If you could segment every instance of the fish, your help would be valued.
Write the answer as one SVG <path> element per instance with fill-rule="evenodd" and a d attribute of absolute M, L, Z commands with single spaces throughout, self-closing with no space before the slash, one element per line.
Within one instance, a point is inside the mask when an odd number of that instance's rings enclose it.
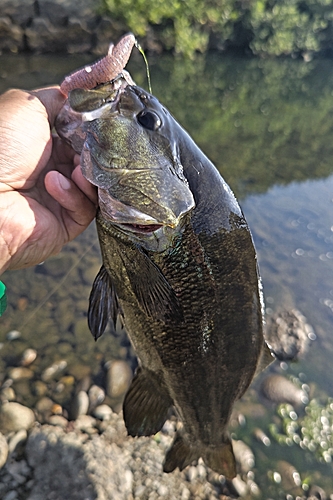
<path fill-rule="evenodd" d="M 256 374 L 273 361 L 273 355 L 263 336 L 263 301 L 257 258 L 250 230 L 243 213 L 232 191 L 217 169 L 167 109 L 151 94 L 120 76 L 116 79 L 94 89 L 75 89 L 69 92 L 67 110 L 82 118 L 70 132 L 62 117 L 56 125 L 57 132 L 80 151 L 82 174 L 98 188 L 99 208 L 96 219 L 103 264 L 94 281 L 89 300 L 88 325 L 96 341 L 109 325 L 114 333 L 118 319 L 122 322 L 138 357 L 138 367 L 123 402 L 123 417 L 129 436 L 152 436 L 162 429 L 171 409 L 175 410 L 182 424 L 178 430 L 164 460 L 163 471 L 169 473 L 178 468 L 182 470 L 201 457 L 209 468 L 230 479 L 237 474 L 236 463 L 228 430 L 228 424 L 234 404 L 245 392 Z"/>

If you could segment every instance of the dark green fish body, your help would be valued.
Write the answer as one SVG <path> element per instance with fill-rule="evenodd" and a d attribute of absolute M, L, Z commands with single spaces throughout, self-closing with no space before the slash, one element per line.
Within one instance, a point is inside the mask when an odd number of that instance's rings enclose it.
<path fill-rule="evenodd" d="M 167 473 L 178 467 L 182 469 L 200 457 L 214 470 L 231 478 L 236 474 L 235 462 L 227 427 L 233 405 L 244 393 L 266 356 L 271 357 L 263 338 L 261 296 L 256 256 L 248 226 L 233 194 L 214 166 L 169 113 L 154 97 L 136 86 L 128 86 L 119 94 L 116 110 L 90 123 L 82 153 L 83 171 L 86 177 L 99 187 L 101 209 L 97 217 L 97 225 L 104 264 L 95 280 L 90 299 L 89 324 L 96 339 L 102 334 L 108 320 L 114 325 L 119 314 L 141 362 L 124 401 L 124 418 L 129 434 L 133 436 L 152 435 L 161 429 L 173 404 L 183 425 L 166 457 L 164 469 Z M 130 179 L 134 171 L 137 175 L 133 183 Z"/>

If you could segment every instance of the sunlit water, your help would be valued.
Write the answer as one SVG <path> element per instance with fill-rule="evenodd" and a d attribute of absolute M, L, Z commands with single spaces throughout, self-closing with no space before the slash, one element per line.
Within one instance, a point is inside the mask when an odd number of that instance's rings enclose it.
<path fill-rule="evenodd" d="M 217 166 L 239 198 L 254 237 L 269 312 L 279 308 L 300 310 L 314 328 L 317 336 L 306 357 L 298 363 L 284 366 L 284 374 L 298 376 L 311 387 L 311 395 L 324 401 L 333 395 L 332 383 L 333 325 L 333 175 L 333 69 L 330 60 L 306 63 L 298 61 L 256 61 L 213 56 L 206 62 L 202 57 L 195 64 L 179 62 L 165 56 L 151 61 L 153 91 L 173 113 Z M 65 249 L 60 255 L 33 269 L 5 273 L 3 279 L 8 287 L 9 308 L 1 322 L 0 340 L 3 344 L 0 371 L 15 363 L 20 353 L 27 347 L 37 348 L 36 376 L 55 360 L 67 359 L 67 372 L 79 377 L 86 372 L 98 376 L 102 364 L 115 357 L 127 357 L 127 344 L 123 337 L 116 339 L 105 336 L 95 344 L 86 326 L 87 301 L 92 281 L 100 265 L 99 251 L 95 231 L 92 226 L 88 231 Z M 242 438 L 254 450 L 256 458 L 255 479 L 261 489 L 274 499 L 289 487 L 271 480 L 278 460 L 286 460 L 296 466 L 303 482 L 315 483 L 332 493 L 332 464 L 319 464 L 310 453 L 295 446 L 286 448 L 274 443 L 268 449 L 256 442 L 252 433 L 253 427 L 260 427 L 268 434 L 268 424 L 274 419 L 274 408 L 269 407 L 255 418 L 251 417 L 251 404 L 263 405 L 251 389 L 245 400 L 250 402 L 245 412 L 247 423 L 234 431 L 237 438 Z M 0 92 L 12 86 L 30 88 L 60 81 L 62 76 L 92 58 L 1 56 L 0 61 Z M 147 87 L 143 64 L 135 57 L 130 69 L 138 84 Z M 6 340 L 7 332 L 16 328 L 23 334 L 14 343 Z M 34 402 L 34 392 L 26 390 L 30 405 Z"/>

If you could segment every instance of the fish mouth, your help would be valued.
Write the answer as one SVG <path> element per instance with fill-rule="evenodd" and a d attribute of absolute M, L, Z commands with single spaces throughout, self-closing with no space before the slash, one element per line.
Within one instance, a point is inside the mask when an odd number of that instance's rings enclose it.
<path fill-rule="evenodd" d="M 151 234 L 165 226 L 162 224 L 138 224 L 120 223 L 122 224 L 117 223 L 116 225 L 126 231 L 144 235 Z"/>
<path fill-rule="evenodd" d="M 177 223 L 176 221 L 160 221 L 132 206 L 126 204 L 117 199 L 112 197 L 106 189 L 98 188 L 99 205 L 101 214 L 104 220 L 116 226 L 123 231 L 134 233 L 141 235 L 148 235 L 153 233 L 166 226 L 176 227 Z"/>

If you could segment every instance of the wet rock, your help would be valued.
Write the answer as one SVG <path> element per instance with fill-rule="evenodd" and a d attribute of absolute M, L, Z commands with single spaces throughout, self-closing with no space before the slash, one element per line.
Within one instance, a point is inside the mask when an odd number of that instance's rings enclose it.
<path fill-rule="evenodd" d="M 306 318 L 296 309 L 289 311 L 278 311 L 272 315 L 268 315 L 266 321 L 266 336 L 277 358 L 281 360 L 295 360 L 305 355 L 308 350 L 311 340 L 315 340 L 316 336 L 312 327 L 312 326 L 308 324 Z"/>
<path fill-rule="evenodd" d="M 249 472 L 253 468 L 255 464 L 255 460 L 254 455 L 250 447 L 240 440 L 232 440 L 232 444 L 234 453 L 236 460 L 239 465 L 242 472 L 245 473 Z"/>
<path fill-rule="evenodd" d="M 95 418 L 89 415 L 79 415 L 74 424 L 76 429 L 86 432 L 92 430 L 93 428 L 95 433 L 95 430 L 96 422 Z"/>
<path fill-rule="evenodd" d="M 65 360 L 61 360 L 54 363 L 43 371 L 41 378 L 43 382 L 47 382 L 54 378 L 57 375 L 63 371 L 67 366 L 67 361 Z"/>
<path fill-rule="evenodd" d="M 1 432 L 0 434 L 0 469 L 4 466 L 7 460 L 9 450 L 6 438 L 5 437 Z"/>
<path fill-rule="evenodd" d="M 86 415 L 88 411 L 89 405 L 89 399 L 88 394 L 84 391 L 79 391 L 74 397 L 73 402 L 71 408 L 70 415 L 71 419 L 75 420 L 81 415 Z"/>
<path fill-rule="evenodd" d="M 51 425 L 58 426 L 62 428 L 66 428 L 68 424 L 68 420 L 64 417 L 61 415 L 52 415 L 47 418 L 47 423 Z"/>
<path fill-rule="evenodd" d="M 37 352 L 35 349 L 27 348 L 23 353 L 20 362 L 21 366 L 25 367 L 29 366 L 36 360 L 37 356 Z"/>
<path fill-rule="evenodd" d="M 19 26 L 14 24 L 10 18 L 6 16 L 7 17 L 0 17 L 0 53 L 5 52 L 12 52 L 16 53 L 23 49 L 24 44 L 23 37 L 24 33 L 23 29 Z"/>
<path fill-rule="evenodd" d="M 46 384 L 44 382 L 40 381 L 35 381 L 32 387 L 33 393 L 37 396 L 44 396 L 47 392 L 48 389 Z"/>
<path fill-rule="evenodd" d="M 49 417 L 52 413 L 52 408 L 54 404 L 54 401 L 48 397 L 45 396 L 38 400 L 35 406 L 35 408 L 37 412 L 38 420 L 41 422 L 46 422 Z"/>
<path fill-rule="evenodd" d="M 13 381 L 24 379 L 29 379 L 33 378 L 34 374 L 34 373 L 31 369 L 24 367 L 14 367 L 9 370 L 8 375 Z"/>
<path fill-rule="evenodd" d="M 262 429 L 256 428 L 255 428 L 253 432 L 254 432 L 254 435 L 257 440 L 257 441 L 262 442 L 265 446 L 269 446 L 271 445 L 271 441 L 270 439 L 265 433 Z"/>
<path fill-rule="evenodd" d="M 7 340 L 11 341 L 16 340 L 21 337 L 22 333 L 17 330 L 11 330 L 11 331 L 7 333 L 6 338 Z"/>
<path fill-rule="evenodd" d="M 108 420 L 110 419 L 113 412 L 109 405 L 104 404 L 98 406 L 94 409 L 93 414 L 97 419 L 102 420 Z"/>
<path fill-rule="evenodd" d="M 14 402 L 9 402 L 1 405 L 0 410 L 0 431 L 5 434 L 13 431 L 15 432 L 23 429 L 27 430 L 31 428 L 35 420 L 34 412 L 29 408 L 18 403 Z"/>
<path fill-rule="evenodd" d="M 281 483 L 285 491 L 292 491 L 296 494 L 302 494 L 301 484 L 302 482 L 299 474 L 297 470 L 293 465 L 286 461 L 281 460 L 276 463 L 276 471 L 280 474 L 281 478 Z"/>
<path fill-rule="evenodd" d="M 243 497 L 245 497 L 249 492 L 249 488 L 247 484 L 243 481 L 239 475 L 237 475 L 232 481 L 232 485 L 236 492 L 238 496 Z"/>
<path fill-rule="evenodd" d="M 296 406 L 301 404 L 305 404 L 309 401 L 306 393 L 296 385 L 284 376 L 276 374 L 272 374 L 265 378 L 261 385 L 261 392 L 264 397 L 273 402 L 278 403 L 289 403 Z"/>
<path fill-rule="evenodd" d="M 1 391 L 0 398 L 2 403 L 8 402 L 9 401 L 13 401 L 16 399 L 16 395 L 14 389 L 11 387 L 4 387 Z"/>
<path fill-rule="evenodd" d="M 309 491 L 308 495 L 308 499 L 315 500 L 327 500 L 327 496 L 326 493 L 323 489 L 318 486 L 314 485 L 312 485 Z M 332 498 L 332 495 L 329 497 Z"/>
<path fill-rule="evenodd" d="M 89 389 L 88 393 L 89 399 L 89 410 L 90 412 L 104 401 L 105 397 L 105 393 L 104 389 L 96 385 L 92 385 Z"/>
<path fill-rule="evenodd" d="M 120 360 L 116 360 L 111 362 L 108 369 L 107 375 L 107 379 L 106 384 L 108 397 L 116 398 L 124 395 L 129 387 L 132 377 L 132 371 L 128 364 L 124 361 Z"/>
<path fill-rule="evenodd" d="M 27 430 L 23 429 L 22 429 L 16 433 L 9 441 L 8 446 L 9 453 L 14 453 L 16 449 L 24 443 L 27 439 L 28 433 L 27 435 Z"/>

